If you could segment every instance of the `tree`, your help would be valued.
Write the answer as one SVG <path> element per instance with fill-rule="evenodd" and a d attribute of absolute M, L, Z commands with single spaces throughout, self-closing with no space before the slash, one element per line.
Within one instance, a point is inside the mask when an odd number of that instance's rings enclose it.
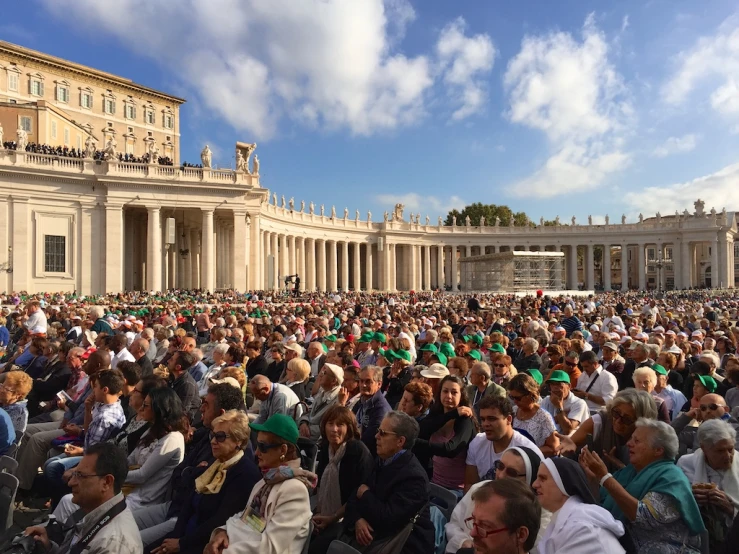
<path fill-rule="evenodd" d="M 456 216 L 456 225 L 463 226 L 466 224 L 466 217 L 469 216 L 471 225 L 476 226 L 480 225 L 481 218 L 484 216 L 486 226 L 495 226 L 496 217 L 500 219 L 500 226 L 508 226 L 512 218 L 516 226 L 528 226 L 532 224 L 527 215 L 523 212 L 514 213 L 508 206 L 500 206 L 493 204 L 483 204 L 478 202 L 467 206 L 460 211 L 455 209 L 449 212 L 445 221 L 445 225 L 452 225 Z"/>

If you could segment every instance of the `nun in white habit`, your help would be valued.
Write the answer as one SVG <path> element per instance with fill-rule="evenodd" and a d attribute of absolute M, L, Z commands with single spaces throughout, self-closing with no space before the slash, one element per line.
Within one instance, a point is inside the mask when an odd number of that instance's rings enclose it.
<path fill-rule="evenodd" d="M 622 554 L 626 552 L 619 542 L 619 537 L 623 536 L 625 531 L 622 523 L 618 521 L 605 509 L 597 505 L 589 486 L 584 472 L 578 463 L 567 458 L 551 458 L 543 461 L 538 470 L 538 475 L 533 485 L 542 507 L 552 513 L 551 520 L 534 550 L 537 554 L 554 554 L 564 552 L 571 554 Z"/>

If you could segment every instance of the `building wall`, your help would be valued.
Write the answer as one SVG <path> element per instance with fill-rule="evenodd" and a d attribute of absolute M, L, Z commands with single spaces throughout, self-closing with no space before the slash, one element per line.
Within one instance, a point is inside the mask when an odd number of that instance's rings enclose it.
<path fill-rule="evenodd" d="M 0 102 L 6 101 L 20 104 L 43 100 L 68 114 L 69 118 L 88 128 L 97 139 L 104 142 L 108 136 L 113 136 L 121 153 L 128 151 L 136 156 L 143 156 L 146 152 L 146 138 L 157 141 L 161 155 L 168 155 L 178 164 L 180 160 L 179 108 L 184 100 L 144 87 L 125 79 L 4 42 L 0 41 Z M 114 102 L 114 114 L 106 111 L 106 101 Z M 84 100 L 88 94 L 92 99 L 91 108 L 84 105 Z M 172 128 L 165 128 L 165 117 L 171 117 Z M 154 122 L 148 122 L 147 112 L 154 113 Z M 126 106 L 134 107 L 135 113 L 127 111 Z M 4 125 L 6 138 L 10 132 Z M 76 147 L 76 137 L 70 147 Z M 33 83 L 41 83 L 43 87 L 39 87 Z"/>

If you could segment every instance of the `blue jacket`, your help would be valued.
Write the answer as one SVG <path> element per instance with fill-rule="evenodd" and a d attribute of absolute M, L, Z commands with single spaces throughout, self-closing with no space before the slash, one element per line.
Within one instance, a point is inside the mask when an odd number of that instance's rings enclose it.
<path fill-rule="evenodd" d="M 354 406 L 353 411 L 356 416 L 360 429 L 362 442 L 366 445 L 373 457 L 376 457 L 376 440 L 375 436 L 385 415 L 392 410 L 392 409 L 382 392 L 378 391 L 373 397 L 365 402 L 361 399 Z"/>

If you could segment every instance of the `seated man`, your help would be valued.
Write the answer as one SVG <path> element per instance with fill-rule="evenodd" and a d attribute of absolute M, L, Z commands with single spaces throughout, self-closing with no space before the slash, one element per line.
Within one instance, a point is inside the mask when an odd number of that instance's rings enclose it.
<path fill-rule="evenodd" d="M 305 439 L 309 439 L 315 444 L 320 437 L 320 424 L 324 414 L 330 407 L 338 401 L 338 396 L 343 380 L 343 369 L 333 364 L 325 363 L 319 374 L 316 384 L 319 384 L 319 391 L 314 397 L 310 411 L 303 415 L 300 419 L 299 427 L 300 437 Z"/>
<path fill-rule="evenodd" d="M 739 507 L 739 457 L 735 455 L 736 439 L 736 431 L 728 422 L 717 419 L 712 419 L 700 425 L 696 436 L 701 447 L 693 453 L 680 457 L 677 464 L 687 476 L 692 485 L 693 494 L 700 508 L 704 523 L 709 532 L 711 552 L 719 552 L 725 541 L 721 539 L 726 536 Z"/>
<path fill-rule="evenodd" d="M 467 393 L 476 416 L 479 417 L 479 404 L 482 399 L 488 396 L 495 396 L 506 397 L 506 390 L 502 387 L 494 382 L 492 378 L 492 374 L 490 366 L 484 362 L 477 362 L 472 365 L 469 376 L 471 384 L 467 388 Z"/>
<path fill-rule="evenodd" d="M 359 372 L 359 382 L 360 398 L 353 408 L 361 434 L 361 440 L 367 447 L 372 455 L 376 456 L 376 433 L 385 415 L 392 410 L 381 391 L 383 376 L 383 370 L 377 366 L 368 366 Z"/>
<path fill-rule="evenodd" d="M 26 528 L 26 535 L 31 535 L 42 546 L 43 550 L 52 554 L 65 554 L 71 552 L 114 552 L 120 554 L 139 554 L 143 552 L 142 543 L 131 512 L 126 505 L 121 489 L 128 473 L 126 454 L 112 443 L 101 443 L 91 447 L 70 477 L 69 484 L 72 490 L 72 501 L 81 508 L 72 517 L 72 521 L 63 522 L 63 528 L 66 532 L 60 545 L 50 542 L 45 526 L 37 526 Z M 109 518 L 107 522 L 100 526 L 101 521 Z"/>
<path fill-rule="evenodd" d="M 195 357 L 189 352 L 181 351 L 176 351 L 169 360 L 168 367 L 170 374 L 170 386 L 175 391 L 182 402 L 184 411 L 192 421 L 201 404 L 201 400 L 198 387 L 195 381 L 188 371 L 194 364 Z"/>
<path fill-rule="evenodd" d="M 571 393 L 570 378 L 566 372 L 561 370 L 554 370 L 547 381 L 551 395 L 544 398 L 541 403 L 541 408 L 549 413 L 554 420 L 558 432 L 569 435 L 573 434 L 580 424 L 591 416 L 586 402 Z"/>
<path fill-rule="evenodd" d="M 375 546 L 391 540 L 411 522 L 416 521 L 403 549 L 405 553 L 422 554 L 433 552 L 435 542 L 433 525 L 430 520 L 429 511 L 428 475 L 411 451 L 419 431 L 419 424 L 405 413 L 393 411 L 385 416 L 378 430 L 376 448 L 379 461 L 366 483 L 362 485 L 350 496 L 346 506 L 343 537 L 351 537 L 351 543 L 362 547 Z"/>
<path fill-rule="evenodd" d="M 711 393 L 703 396 L 699 402 L 699 408 L 694 408 L 686 412 L 681 414 L 672 421 L 671 425 L 677 434 L 679 439 L 679 456 L 694 452 L 700 448 L 697 433 L 700 427 L 688 426 L 694 419 L 700 422 L 704 422 L 714 419 L 718 419 L 728 422 L 739 434 L 739 421 L 730 416 L 730 410 L 726 403 L 724 398 L 717 394 Z"/>
<path fill-rule="evenodd" d="M 487 396 L 479 402 L 481 431 L 470 443 L 467 454 L 464 491 L 466 494 L 471 486 L 480 481 L 493 479 L 496 470 L 495 465 L 507 448 L 516 446 L 529 448 L 538 454 L 543 461 L 544 456 L 534 442 L 512 428 L 513 411 L 511 403 L 507 397 Z"/>
<path fill-rule="evenodd" d="M 275 413 L 281 413 L 299 420 L 301 413 L 296 414 L 296 407 L 300 402 L 297 396 L 288 386 L 277 383 L 272 383 L 268 377 L 263 375 L 257 375 L 250 381 L 250 389 L 254 398 L 260 400 L 259 414 L 254 421 L 259 424 L 263 423 Z"/>

